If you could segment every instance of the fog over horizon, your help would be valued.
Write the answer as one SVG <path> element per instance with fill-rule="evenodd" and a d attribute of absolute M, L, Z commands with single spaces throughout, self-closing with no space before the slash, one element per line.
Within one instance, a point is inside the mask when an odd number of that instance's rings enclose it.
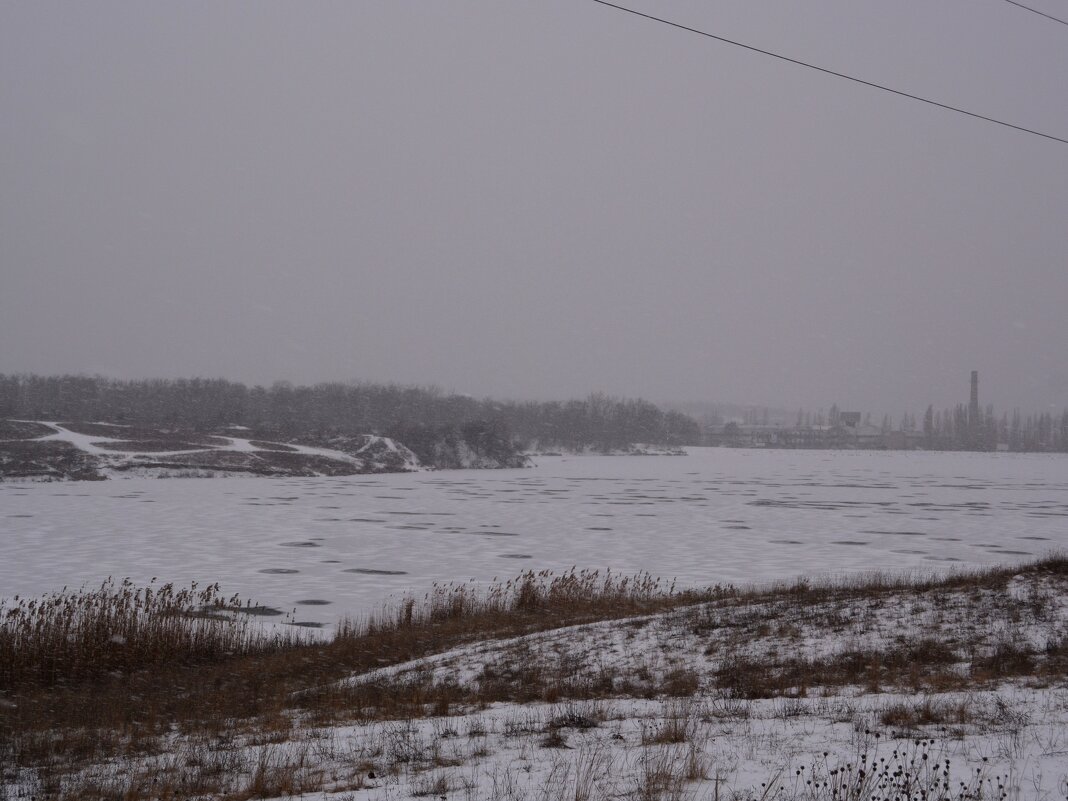
<path fill-rule="evenodd" d="M 982 403 L 1031 411 L 1068 407 L 1068 146 L 900 98 L 584 1 L 301 4 L 102 2 L 87 4 L 43 2 L 0 4 L 0 373 L 97 373 L 117 378 L 218 377 L 255 384 L 367 381 L 439 386 L 448 392 L 512 399 L 572 398 L 596 391 L 660 401 L 707 401 L 809 409 L 838 406 L 895 414 L 967 402 L 969 371 L 980 370 Z M 631 0 L 632 8 L 965 109 L 1068 139 L 1068 28 L 998 0 L 896 3 Z"/>

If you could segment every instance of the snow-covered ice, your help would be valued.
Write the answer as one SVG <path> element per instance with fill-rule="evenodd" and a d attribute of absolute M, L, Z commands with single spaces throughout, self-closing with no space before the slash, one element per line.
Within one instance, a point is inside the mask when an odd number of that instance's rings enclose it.
<path fill-rule="evenodd" d="M 793 576 L 877 570 L 935 570 L 1025 561 L 1068 547 L 1068 458 L 1063 455 L 894 452 L 691 449 L 686 457 L 539 457 L 537 467 L 521 470 L 449 471 L 328 478 L 170 480 L 136 477 L 84 483 L 0 483 L 0 597 L 39 594 L 66 586 L 93 585 L 110 575 L 136 581 L 219 581 L 225 591 L 297 614 L 297 621 L 330 623 L 342 616 L 370 612 L 391 594 L 425 591 L 434 581 L 490 580 L 530 569 L 609 568 L 617 572 L 645 571 L 689 586 L 756 582 Z"/>

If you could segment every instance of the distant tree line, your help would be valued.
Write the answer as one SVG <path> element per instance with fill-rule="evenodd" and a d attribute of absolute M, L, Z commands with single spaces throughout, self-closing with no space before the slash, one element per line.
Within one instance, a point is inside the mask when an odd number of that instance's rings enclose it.
<path fill-rule="evenodd" d="M 968 407 L 961 404 L 953 408 L 936 412 L 930 405 L 924 416 L 923 427 L 924 439 L 928 447 L 946 450 L 995 450 L 999 444 L 1014 452 L 1068 452 L 1068 408 L 1056 415 L 1049 412 L 1022 415 L 1019 410 L 997 416 L 992 406 L 987 406 L 974 421 L 970 419 Z"/>
<path fill-rule="evenodd" d="M 338 433 L 398 434 L 402 432 L 418 444 L 449 432 L 485 440 L 504 437 L 522 447 L 607 450 L 639 443 L 679 446 L 699 443 L 700 433 L 697 422 L 679 412 L 666 412 L 646 401 L 595 394 L 583 400 L 560 402 L 505 402 L 446 394 L 436 389 L 365 383 L 359 384 L 326 383 L 299 387 L 280 381 L 267 388 L 218 379 L 186 379 L 125 381 L 96 376 L 0 375 L 0 418 L 70 421 L 80 420 L 207 430 L 233 425 L 246 426 L 261 435 L 326 437 Z"/>

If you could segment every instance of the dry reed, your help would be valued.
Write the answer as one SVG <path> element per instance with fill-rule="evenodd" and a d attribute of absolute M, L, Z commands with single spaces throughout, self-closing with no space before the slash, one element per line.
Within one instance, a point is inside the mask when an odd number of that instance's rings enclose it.
<path fill-rule="evenodd" d="M 117 584 L 110 578 L 93 591 L 62 591 L 36 599 L 16 598 L 0 612 L 0 692 L 10 692 L 26 687 L 70 686 L 107 675 L 125 674 L 169 664 L 200 665 L 292 646 L 299 639 L 290 634 L 271 633 L 227 613 L 239 607 L 238 597 L 223 598 L 217 583 L 199 589 L 195 582 L 188 588 L 175 588 L 173 584 L 137 588 L 128 579 Z"/>

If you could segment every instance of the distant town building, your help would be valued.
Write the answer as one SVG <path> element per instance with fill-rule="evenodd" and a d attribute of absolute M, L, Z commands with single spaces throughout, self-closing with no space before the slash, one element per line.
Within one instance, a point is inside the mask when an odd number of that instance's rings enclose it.
<path fill-rule="evenodd" d="M 841 411 L 834 405 L 828 418 L 824 418 L 822 411 L 814 417 L 799 410 L 794 426 L 782 422 L 769 424 L 767 415 L 750 414 L 722 425 L 706 426 L 703 440 L 706 444 L 739 447 L 910 450 L 914 449 L 1015 450 L 1012 444 L 1012 431 L 1020 431 L 1020 422 L 1015 420 L 1011 429 L 1006 418 L 998 428 L 991 407 L 984 412 L 979 405 L 979 372 L 972 370 L 970 401 L 942 414 L 943 423 L 930 406 L 922 429 L 917 429 L 914 418 L 906 413 L 898 429 L 893 428 L 889 417 L 885 417 L 882 427 L 871 425 L 870 418 L 857 411 Z M 1068 443 L 1068 409 L 1065 409 L 1061 426 L 1063 442 Z M 1052 416 L 1047 415 L 1047 440 L 1052 437 L 1054 426 Z M 1002 440 L 1007 436 L 1011 439 L 1007 444 Z"/>

